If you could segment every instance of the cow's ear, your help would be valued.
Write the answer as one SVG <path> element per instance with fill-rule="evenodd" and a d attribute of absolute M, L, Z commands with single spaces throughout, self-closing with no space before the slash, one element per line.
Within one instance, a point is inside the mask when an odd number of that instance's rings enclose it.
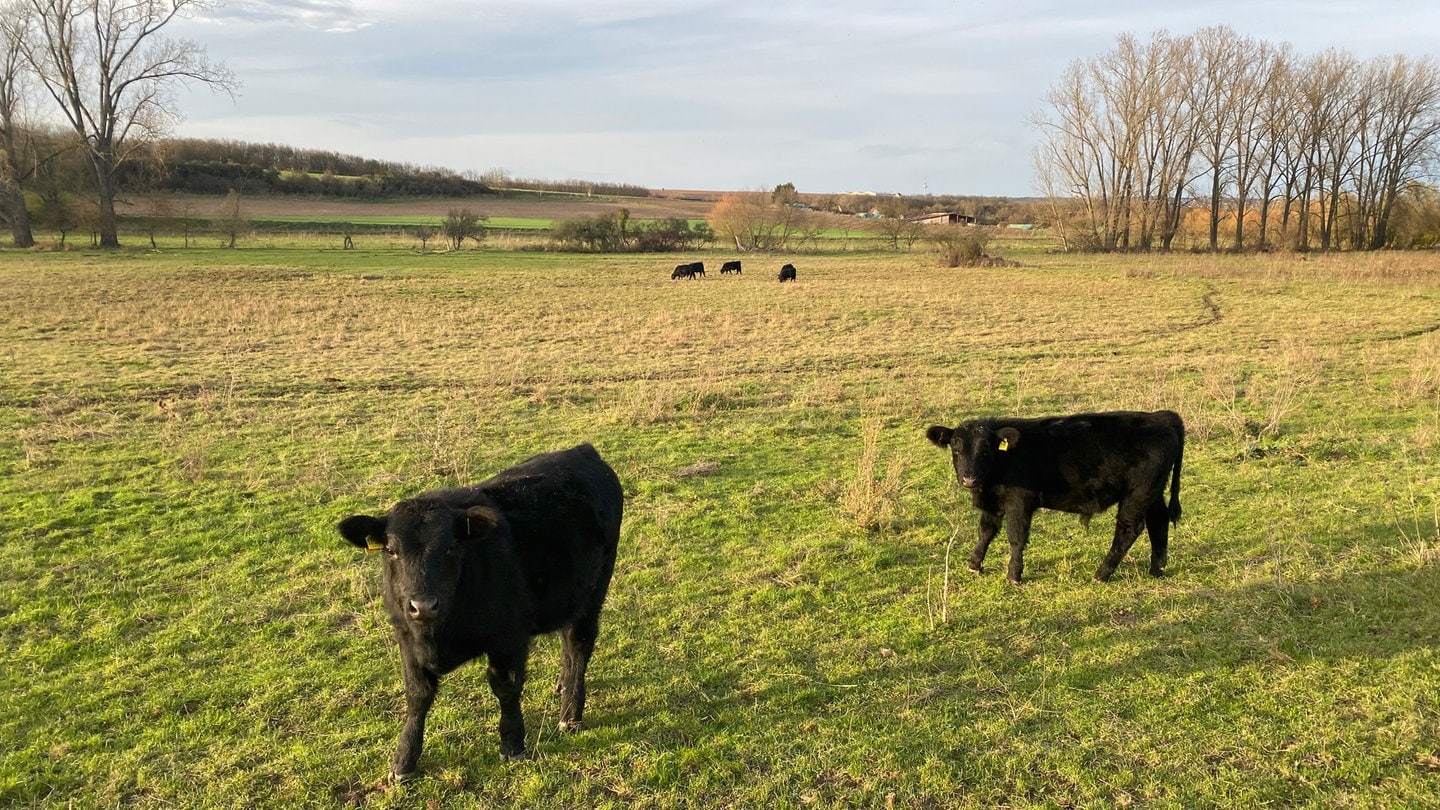
<path fill-rule="evenodd" d="M 931 425 L 926 432 L 926 436 L 929 441 L 938 446 L 944 448 L 948 448 L 954 435 L 953 429 L 938 425 Z"/>
<path fill-rule="evenodd" d="M 499 524 L 501 517 L 499 511 L 487 506 L 476 506 L 459 513 L 456 517 L 456 525 L 455 529 L 457 536 L 478 540 L 486 536 Z"/>
<path fill-rule="evenodd" d="M 349 516 L 340 522 L 337 527 L 342 537 L 352 544 L 368 552 L 380 550 L 385 547 L 386 527 L 385 520 L 371 516 L 358 514 Z"/>
<path fill-rule="evenodd" d="M 1001 451 L 1007 451 L 1014 448 L 1018 443 L 1020 439 L 1020 435 L 1019 431 L 1012 427 L 1002 427 L 996 432 L 1000 440 L 998 447 Z"/>

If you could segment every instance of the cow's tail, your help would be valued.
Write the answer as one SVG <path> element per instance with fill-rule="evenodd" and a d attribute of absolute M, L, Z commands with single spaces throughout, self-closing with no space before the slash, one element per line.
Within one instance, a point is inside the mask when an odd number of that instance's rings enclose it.
<path fill-rule="evenodd" d="M 1177 429 L 1179 441 L 1179 446 L 1172 472 L 1170 497 L 1168 506 L 1170 521 L 1174 524 L 1178 524 L 1182 511 L 1179 498 L 1180 492 L 1180 481 L 1185 439 L 1183 422 L 1177 417 Z"/>

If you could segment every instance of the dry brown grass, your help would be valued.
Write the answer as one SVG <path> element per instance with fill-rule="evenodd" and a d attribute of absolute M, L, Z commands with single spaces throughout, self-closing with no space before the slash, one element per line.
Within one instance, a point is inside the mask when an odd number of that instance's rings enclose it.
<path fill-rule="evenodd" d="M 11 660 L 15 734 L 0 781 L 20 804 L 283 804 L 297 796 L 362 797 L 374 805 L 597 806 L 639 796 L 657 806 L 858 806 L 894 794 L 897 806 L 1145 803 L 1176 806 L 1417 805 L 1433 794 L 1435 573 L 1440 433 L 1440 261 L 1428 255 L 1346 257 L 1070 256 L 1018 252 L 1022 267 L 941 269 L 927 253 L 748 257 L 745 276 L 670 282 L 676 257 L 585 257 L 478 250 L 443 256 L 365 247 L 355 251 L 281 247 L 104 254 L 0 253 L 0 418 L 9 474 L 0 478 L 8 563 L 0 577 L 0 624 Z M 530 453 L 591 439 L 619 470 L 627 495 L 623 559 L 607 608 L 591 730 L 563 741 L 541 731 L 536 762 L 500 764 L 484 741 L 494 715 L 481 668 L 457 672 L 437 712 L 422 783 L 370 795 L 395 730 L 400 685 L 372 565 L 333 535 L 337 518 L 431 486 L 475 479 Z M 1104 587 L 1088 581 L 1109 532 L 1046 513 L 1037 519 L 1024 588 L 953 570 L 975 535 L 974 513 L 923 428 L 972 416 L 1162 407 L 1180 410 L 1191 430 L 1170 578 L 1152 581 L 1137 558 Z M 555 706 L 540 696 L 555 667 L 555 645 L 537 644 L 528 712 L 553 729 Z M 800 268 L 794 285 L 773 278 L 782 260 Z"/>

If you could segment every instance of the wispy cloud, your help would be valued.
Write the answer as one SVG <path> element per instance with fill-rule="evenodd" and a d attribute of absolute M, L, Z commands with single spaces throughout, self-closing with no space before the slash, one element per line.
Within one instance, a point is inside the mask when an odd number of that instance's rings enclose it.
<path fill-rule="evenodd" d="M 219 22 L 244 23 L 259 25 L 299 25 L 312 29 L 326 32 L 345 33 L 363 29 L 374 25 L 376 20 L 367 10 L 351 0 L 232 0 L 217 11 L 215 17 Z"/>

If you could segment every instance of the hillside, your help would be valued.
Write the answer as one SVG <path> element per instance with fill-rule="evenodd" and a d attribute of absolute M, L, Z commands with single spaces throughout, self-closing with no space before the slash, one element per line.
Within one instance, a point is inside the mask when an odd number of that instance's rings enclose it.
<path fill-rule="evenodd" d="M 593 216 L 624 208 L 638 219 L 675 218 L 694 219 L 703 218 L 712 206 L 712 202 L 692 199 L 585 197 L 563 194 L 504 193 L 462 198 L 425 198 L 373 201 L 269 195 L 243 196 L 245 211 L 250 218 L 309 217 L 323 220 L 387 216 L 421 216 L 443 218 L 451 208 L 462 207 L 492 217 L 559 219 Z M 180 200 L 199 213 L 218 209 L 222 197 L 187 195 Z"/>

